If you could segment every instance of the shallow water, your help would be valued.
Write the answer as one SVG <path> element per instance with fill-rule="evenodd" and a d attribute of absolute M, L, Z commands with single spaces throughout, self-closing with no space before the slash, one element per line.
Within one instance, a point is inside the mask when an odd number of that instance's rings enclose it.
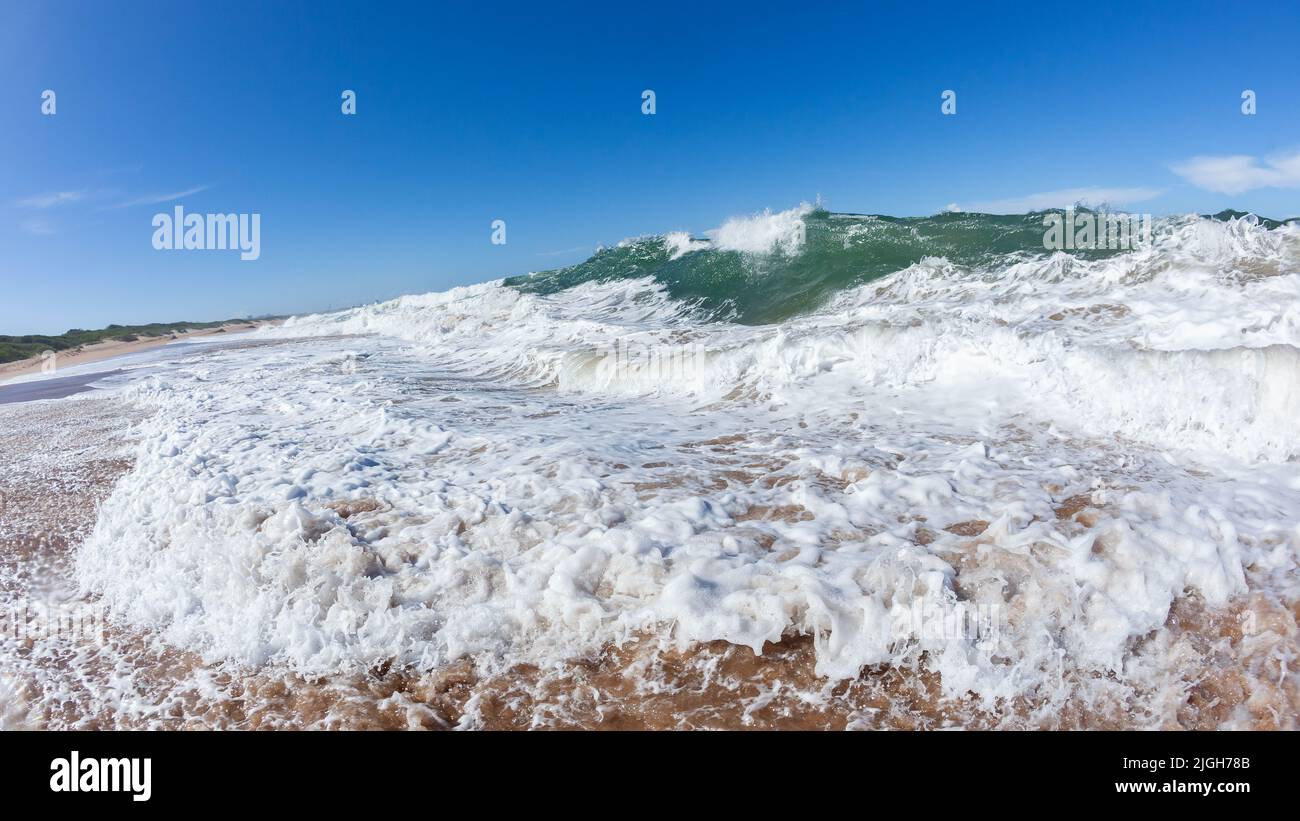
<path fill-rule="evenodd" d="M 21 382 L 11 385 L 0 385 L 0 404 L 9 404 L 44 400 L 59 399 L 94 390 L 96 382 L 122 374 L 122 370 L 109 370 L 78 375 L 50 378 L 37 381 Z"/>

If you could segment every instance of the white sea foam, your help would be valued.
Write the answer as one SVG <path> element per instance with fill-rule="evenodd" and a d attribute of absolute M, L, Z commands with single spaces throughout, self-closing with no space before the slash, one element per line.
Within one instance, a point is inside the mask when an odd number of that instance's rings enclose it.
<path fill-rule="evenodd" d="M 728 219 L 721 226 L 706 232 L 716 249 L 727 251 L 735 251 L 751 254 L 766 254 L 776 250 L 789 254 L 797 253 L 805 242 L 804 217 L 813 211 L 814 206 L 804 203 L 797 207 L 778 212 L 767 210 L 759 214 Z"/>
<path fill-rule="evenodd" d="M 709 248 L 711 244 L 707 241 L 694 239 L 688 232 L 670 232 L 664 235 L 664 240 L 670 251 L 670 259 L 677 259 L 688 253 Z"/>
<path fill-rule="evenodd" d="M 127 388 L 130 399 L 154 408 L 135 458 L 79 555 L 78 580 L 128 621 L 158 628 L 172 642 L 213 656 L 325 674 L 391 661 L 429 669 L 469 655 L 487 669 L 559 660 L 646 632 L 680 644 L 721 639 L 756 649 L 793 632 L 815 636 L 819 673 L 852 677 L 863 665 L 924 659 L 949 694 L 1064 699 L 1066 668 L 1128 676 L 1134 640 L 1164 625 L 1174 598 L 1193 592 L 1217 607 L 1256 584 L 1293 598 L 1300 531 L 1300 327 L 1296 232 L 1189 220 L 1165 246 L 1090 263 L 1064 256 L 1012 261 L 995 270 L 966 270 L 934 258 L 846 293 L 822 310 L 772 327 L 699 322 L 651 279 L 585 284 L 554 295 L 529 294 L 492 283 L 295 320 L 259 336 L 306 340 L 183 361 Z M 786 247 L 796 210 L 728 223 L 709 235 L 716 246 L 745 251 Z M 972 606 L 996 613 L 997 629 L 984 635 L 927 636 L 910 614 L 953 616 Z M 1086 526 L 1056 513 L 1065 500 L 1085 497 L 1097 516 Z M 360 501 L 373 508 L 344 517 L 339 503 Z"/>

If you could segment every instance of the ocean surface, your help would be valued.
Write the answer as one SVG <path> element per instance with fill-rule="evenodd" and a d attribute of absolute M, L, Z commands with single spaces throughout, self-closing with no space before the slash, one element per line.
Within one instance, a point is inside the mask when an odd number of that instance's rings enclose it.
<path fill-rule="evenodd" d="M 1132 251 L 1044 251 L 1042 215 L 902 218 L 837 214 L 803 206 L 732 219 L 701 237 L 673 234 L 626 240 L 573 267 L 291 320 L 197 355 L 154 362 L 110 393 L 135 411 L 121 473 L 69 561 L 68 584 L 127 633 L 189 657 L 210 683 L 187 686 L 211 702 L 230 698 L 230 679 L 289 675 L 304 686 L 405 677 L 379 694 L 358 683 L 349 699 L 403 699 L 405 721 L 431 702 L 412 681 L 464 691 L 444 726 L 599 726 L 604 715 L 616 726 L 1294 726 L 1300 706 L 1296 683 L 1300 540 L 1300 226 L 1232 216 L 1158 219 L 1152 245 Z M 147 725 L 163 701 L 118 683 L 111 701 Z"/>

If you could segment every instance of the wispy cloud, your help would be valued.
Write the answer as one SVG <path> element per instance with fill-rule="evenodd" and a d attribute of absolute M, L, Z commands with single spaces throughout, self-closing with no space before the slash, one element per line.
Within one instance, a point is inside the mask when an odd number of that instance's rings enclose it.
<path fill-rule="evenodd" d="M 1253 189 L 1269 187 L 1280 188 L 1300 187 L 1300 149 L 1288 154 L 1280 154 L 1267 158 L 1262 162 L 1252 155 L 1238 155 L 1216 156 L 1200 155 L 1173 166 L 1173 171 L 1200 188 L 1230 195 L 1237 195 Z"/>
<path fill-rule="evenodd" d="M 169 202 L 199 193 L 213 187 L 209 185 L 203 185 L 181 191 L 164 194 L 157 194 L 139 197 L 116 204 L 112 208 L 124 208 L 145 205 L 155 205 Z"/>
<path fill-rule="evenodd" d="M 1066 208 L 1078 205 L 1090 207 L 1106 206 L 1121 206 L 1153 199 L 1164 193 L 1164 189 L 1144 187 L 1118 188 L 1083 187 L 1030 194 L 1022 197 L 973 202 L 965 204 L 952 203 L 944 210 L 1000 214 L 1023 213 L 1054 208 Z"/>
<path fill-rule="evenodd" d="M 44 193 L 21 199 L 15 202 L 18 207 L 43 210 L 85 199 L 88 193 L 85 189 L 78 191 L 60 191 Z"/>

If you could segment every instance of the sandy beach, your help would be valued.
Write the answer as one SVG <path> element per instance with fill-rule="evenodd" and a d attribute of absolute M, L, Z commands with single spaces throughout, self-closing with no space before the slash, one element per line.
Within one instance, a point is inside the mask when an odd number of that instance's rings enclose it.
<path fill-rule="evenodd" d="M 175 341 L 213 336 L 226 333 L 246 332 L 277 324 L 282 320 L 251 320 L 253 321 L 228 323 L 219 327 L 179 332 L 159 337 L 143 338 L 129 342 L 109 340 L 66 351 L 56 353 L 56 368 L 61 369 L 83 365 L 160 347 Z M 40 373 L 45 363 L 44 357 L 37 356 L 26 359 L 0 364 L 0 383 L 16 378 Z"/>

